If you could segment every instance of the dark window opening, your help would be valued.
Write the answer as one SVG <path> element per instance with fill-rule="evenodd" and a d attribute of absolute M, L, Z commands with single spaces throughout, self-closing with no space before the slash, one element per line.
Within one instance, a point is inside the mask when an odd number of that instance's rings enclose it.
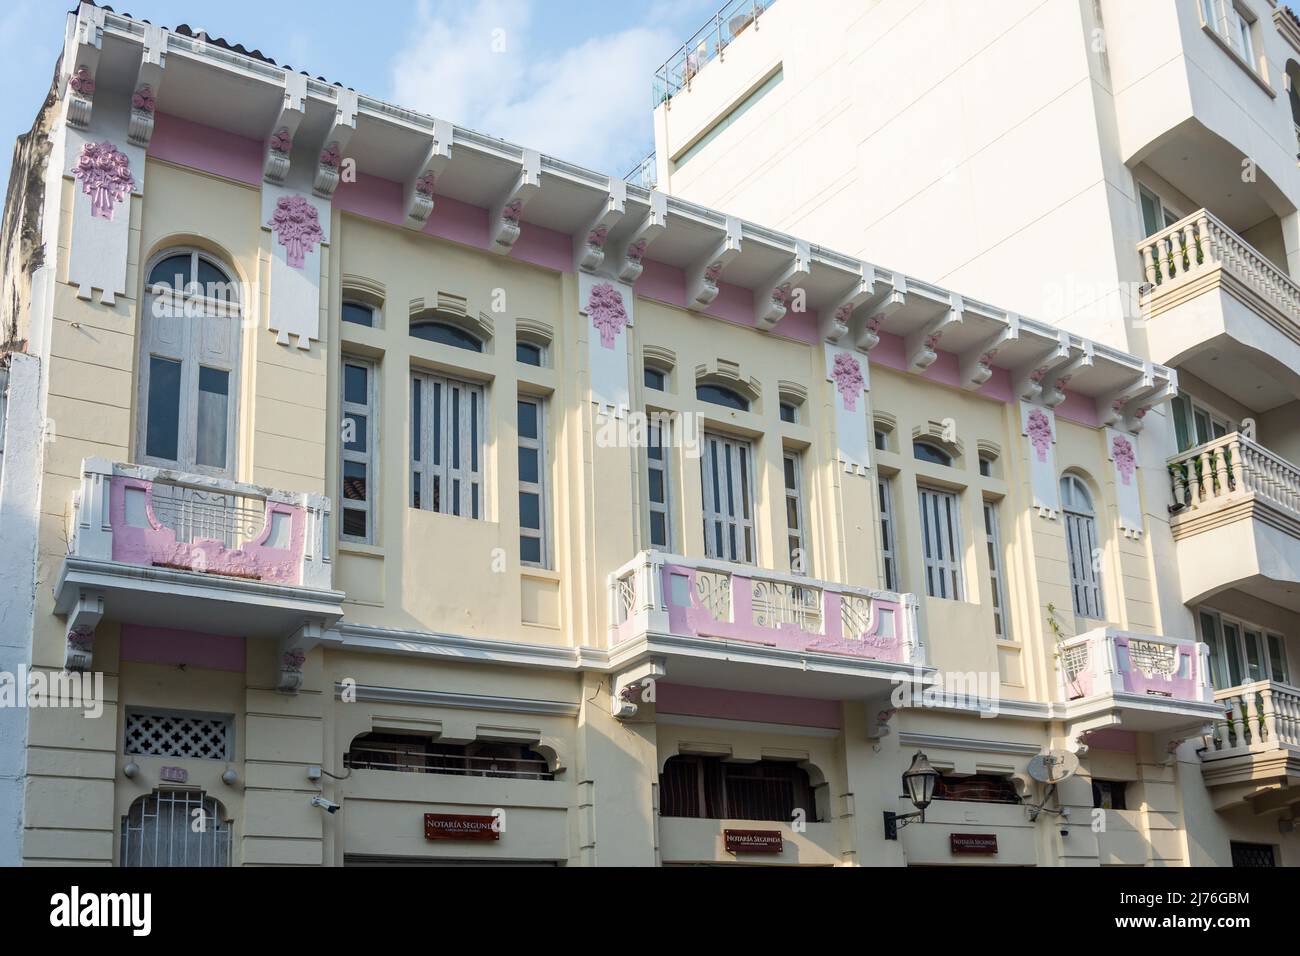
<path fill-rule="evenodd" d="M 1094 779 L 1092 782 L 1093 808 L 1112 810 L 1127 810 L 1126 799 L 1127 783 L 1123 781 L 1115 781 Z"/>
<path fill-rule="evenodd" d="M 934 794 L 934 799 L 939 800 L 1013 804 L 1021 802 L 1013 781 L 1007 778 L 986 774 L 977 774 L 964 777 L 940 776 L 936 782 Z"/>
<path fill-rule="evenodd" d="M 798 419 L 798 413 L 796 405 L 792 403 L 782 402 L 779 407 L 780 417 L 781 420 L 788 423 L 796 423 Z"/>
<path fill-rule="evenodd" d="M 409 332 L 412 337 L 477 352 L 483 352 L 483 344 L 480 339 L 464 329 L 444 321 L 417 318 L 410 322 Z"/>
<path fill-rule="evenodd" d="M 750 407 L 749 401 L 737 392 L 720 386 L 704 384 L 706 385 L 697 385 L 696 394 L 699 400 L 740 410 L 748 411 Z"/>
<path fill-rule="evenodd" d="M 374 327 L 374 310 L 371 306 L 359 303 L 349 302 L 344 302 L 342 306 L 342 321 L 369 327 Z"/>
<path fill-rule="evenodd" d="M 937 446 L 927 442 L 918 441 L 913 443 L 913 451 L 915 459 L 945 466 L 952 466 L 952 456 Z"/>
<path fill-rule="evenodd" d="M 553 775 L 545 758 L 524 745 L 494 742 L 474 742 L 466 744 L 439 743 L 426 736 L 376 732 L 361 735 L 354 739 L 344 758 L 344 767 L 354 769 L 445 774 L 465 776 L 544 780 L 554 780 Z"/>
<path fill-rule="evenodd" d="M 648 388 L 660 391 L 666 391 L 666 382 L 667 376 L 664 371 L 648 366 L 644 367 L 644 385 Z"/>
<path fill-rule="evenodd" d="M 1232 867 L 1277 867 L 1275 849 L 1272 845 L 1240 842 L 1232 841 L 1231 845 Z"/>
<path fill-rule="evenodd" d="M 518 342 L 516 346 L 516 357 L 518 362 L 534 366 L 540 367 L 544 364 L 542 347 L 535 344 L 524 342 Z"/>
<path fill-rule="evenodd" d="M 689 755 L 679 755 L 668 759 L 660 776 L 660 816 L 717 819 L 731 819 L 788 822 L 795 818 L 796 811 L 803 811 L 806 822 L 817 822 L 816 801 L 807 772 L 794 763 L 770 760 L 747 763 L 726 762 L 720 758 Z"/>

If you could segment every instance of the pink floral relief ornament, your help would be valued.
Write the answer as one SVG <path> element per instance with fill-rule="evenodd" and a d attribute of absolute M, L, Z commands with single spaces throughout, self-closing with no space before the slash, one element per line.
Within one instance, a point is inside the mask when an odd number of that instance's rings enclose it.
<path fill-rule="evenodd" d="M 859 362 L 855 357 L 844 351 L 835 355 L 831 376 L 842 399 L 846 411 L 856 411 L 856 401 L 865 383 Z"/>
<path fill-rule="evenodd" d="M 75 93 L 85 96 L 92 96 L 95 90 L 95 82 L 87 67 L 81 66 L 75 72 L 70 79 L 69 84 Z"/>
<path fill-rule="evenodd" d="M 1026 432 L 1035 450 L 1039 462 L 1045 462 L 1047 458 L 1047 451 L 1053 440 L 1051 423 L 1046 414 L 1040 409 L 1033 409 L 1028 416 L 1026 426 Z"/>
<path fill-rule="evenodd" d="M 602 348 L 613 349 L 618 333 L 629 324 L 622 296 L 610 283 L 602 283 L 592 287 L 589 298 L 587 309 L 593 324 L 599 332 Z"/>
<path fill-rule="evenodd" d="M 426 171 L 423 175 L 416 180 L 415 187 L 416 192 L 427 197 L 432 197 L 435 189 L 435 174 L 431 171 Z"/>
<path fill-rule="evenodd" d="M 319 159 L 321 165 L 331 167 L 337 170 L 341 165 L 342 159 L 339 147 L 337 142 L 331 142 L 321 153 Z"/>
<path fill-rule="evenodd" d="M 121 201 L 135 185 L 129 166 L 129 158 L 110 142 L 83 144 L 81 155 L 72 173 L 82 184 L 83 192 L 91 198 L 91 217 L 112 220 L 115 204 Z"/>
<path fill-rule="evenodd" d="M 277 202 L 273 217 L 267 224 L 277 234 L 280 244 L 286 248 L 286 260 L 289 266 L 300 269 L 304 267 L 306 258 L 324 238 L 315 206 L 302 196 L 282 196 Z"/>
<path fill-rule="evenodd" d="M 276 153 L 287 154 L 291 151 L 292 145 L 292 137 L 287 128 L 281 128 L 272 135 L 269 142 L 269 148 Z"/>
<path fill-rule="evenodd" d="M 587 236 L 587 244 L 595 248 L 602 249 L 608 237 L 608 229 L 604 226 L 600 226 L 590 230 Z"/>
<path fill-rule="evenodd" d="M 132 108 L 141 112 L 153 114 L 156 106 L 155 96 L 149 85 L 143 85 L 132 95 Z"/>
<path fill-rule="evenodd" d="M 1136 468 L 1135 452 L 1132 443 L 1126 438 L 1122 436 L 1114 436 L 1112 443 L 1112 456 L 1117 470 L 1124 485 L 1130 485 Z"/>

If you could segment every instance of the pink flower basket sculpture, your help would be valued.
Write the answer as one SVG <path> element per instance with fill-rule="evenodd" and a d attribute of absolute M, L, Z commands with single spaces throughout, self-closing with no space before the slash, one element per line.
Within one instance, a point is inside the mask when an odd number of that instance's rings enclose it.
<path fill-rule="evenodd" d="M 591 288 L 587 310 L 595 327 L 599 331 L 602 348 L 613 349 L 619 332 L 628 325 L 628 318 L 621 294 L 610 283 L 602 283 Z"/>
<path fill-rule="evenodd" d="M 148 85 L 143 85 L 132 95 L 132 105 L 133 109 L 150 114 L 154 113 L 156 105 L 155 95 Z"/>
<path fill-rule="evenodd" d="M 864 385 L 864 380 L 859 362 L 855 357 L 842 351 L 835 356 L 831 376 L 842 399 L 846 411 L 856 411 L 856 401 Z"/>
<path fill-rule="evenodd" d="M 1051 423 L 1045 414 L 1040 409 L 1035 409 L 1028 415 L 1026 431 L 1036 452 L 1038 461 L 1043 462 L 1047 461 L 1047 451 L 1053 439 Z"/>
<path fill-rule="evenodd" d="M 1131 484 L 1136 467 L 1135 451 L 1131 442 L 1123 436 L 1115 436 L 1112 445 L 1112 454 L 1116 468 L 1120 475 L 1122 483 L 1127 486 Z"/>
<path fill-rule="evenodd" d="M 73 174 L 81 182 L 84 193 L 90 197 L 92 217 L 112 220 L 115 204 L 123 199 L 134 186 L 134 180 L 129 170 L 129 158 L 111 143 L 85 143 Z"/>
<path fill-rule="evenodd" d="M 301 196 L 287 196 L 278 199 L 275 212 L 268 224 L 277 235 L 280 243 L 286 250 L 286 261 L 292 268 L 304 268 L 306 258 L 324 238 L 315 206 Z"/>

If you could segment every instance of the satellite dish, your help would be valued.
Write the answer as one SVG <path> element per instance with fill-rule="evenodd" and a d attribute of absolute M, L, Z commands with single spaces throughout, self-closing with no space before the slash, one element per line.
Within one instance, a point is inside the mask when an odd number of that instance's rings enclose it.
<path fill-rule="evenodd" d="M 1055 785 L 1060 783 L 1074 775 L 1079 766 L 1078 757 L 1072 752 L 1061 750 L 1053 750 L 1048 753 L 1036 755 L 1028 762 L 1027 771 L 1030 777 L 1039 782 Z"/>

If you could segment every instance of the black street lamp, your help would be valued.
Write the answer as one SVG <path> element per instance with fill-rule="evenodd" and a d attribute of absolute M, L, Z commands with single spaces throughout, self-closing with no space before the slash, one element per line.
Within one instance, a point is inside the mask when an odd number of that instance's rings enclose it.
<path fill-rule="evenodd" d="M 909 768 L 902 776 L 910 800 L 917 809 L 914 813 L 900 815 L 890 811 L 884 811 L 884 835 L 886 840 L 897 840 L 897 831 L 913 821 L 924 822 L 924 812 L 932 801 L 936 782 L 940 774 L 932 766 L 923 752 L 917 751 Z"/>

